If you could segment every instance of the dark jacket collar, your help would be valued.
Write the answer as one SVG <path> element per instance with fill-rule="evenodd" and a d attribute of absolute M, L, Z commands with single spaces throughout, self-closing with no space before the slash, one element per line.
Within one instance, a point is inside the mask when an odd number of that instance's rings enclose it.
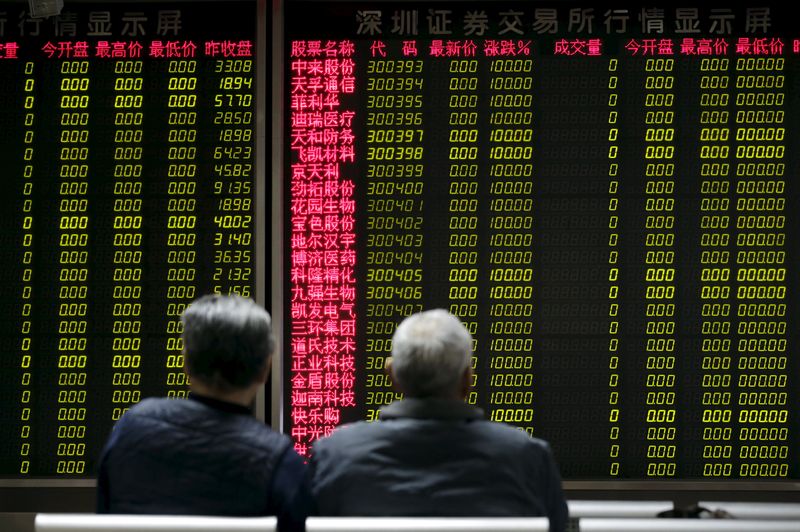
<path fill-rule="evenodd" d="M 384 420 L 389 419 L 403 418 L 448 420 L 474 420 L 483 418 L 483 411 L 460 400 L 433 398 L 408 398 L 400 401 L 396 401 L 380 410 L 380 418 Z"/>
<path fill-rule="evenodd" d="M 221 400 L 191 392 L 188 394 L 188 398 L 212 408 L 226 412 L 235 414 L 252 415 L 252 411 L 247 407 L 237 404 Z"/>

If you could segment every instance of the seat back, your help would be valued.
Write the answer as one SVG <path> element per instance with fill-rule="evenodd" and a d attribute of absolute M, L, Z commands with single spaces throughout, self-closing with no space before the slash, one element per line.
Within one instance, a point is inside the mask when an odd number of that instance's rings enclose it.
<path fill-rule="evenodd" d="M 643 518 L 652 518 L 662 511 L 673 510 L 673 501 L 636 501 L 614 500 L 568 500 L 569 514 L 571 518 L 600 517 Z"/>
<path fill-rule="evenodd" d="M 579 520 L 579 531 L 584 532 L 793 532 L 800 530 L 800 521 L 764 521 L 725 519 L 681 519 L 659 518 L 646 519 L 630 518 L 584 518 Z"/>
<path fill-rule="evenodd" d="M 734 518 L 740 519 L 763 520 L 800 520 L 800 503 L 774 503 L 752 502 L 708 501 L 700 501 L 697 505 L 712 511 L 717 510 L 722 510 L 728 513 Z"/>
<path fill-rule="evenodd" d="M 275 532 L 277 527 L 276 517 L 217 517 L 195 516 L 128 515 L 74 513 L 70 514 L 42 513 L 35 517 L 35 532 L 257 532 Z"/>
<path fill-rule="evenodd" d="M 306 521 L 306 532 L 488 532 L 547 532 L 549 528 L 549 522 L 547 518 L 499 518 L 431 517 L 323 517 L 309 517 Z"/>

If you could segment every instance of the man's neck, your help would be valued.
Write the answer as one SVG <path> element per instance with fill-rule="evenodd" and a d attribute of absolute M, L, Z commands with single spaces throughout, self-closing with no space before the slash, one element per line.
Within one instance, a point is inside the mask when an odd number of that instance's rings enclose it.
<path fill-rule="evenodd" d="M 214 387 L 209 386 L 194 379 L 190 386 L 191 392 L 199 395 L 213 399 L 243 406 L 249 408 L 255 398 L 257 391 L 257 385 L 252 385 L 244 389 L 235 389 L 228 391 L 222 391 Z"/>

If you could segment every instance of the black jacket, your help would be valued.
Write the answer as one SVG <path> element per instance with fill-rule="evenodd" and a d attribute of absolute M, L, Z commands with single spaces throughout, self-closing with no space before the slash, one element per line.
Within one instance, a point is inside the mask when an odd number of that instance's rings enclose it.
<path fill-rule="evenodd" d="M 568 514 L 559 473 L 547 443 L 506 425 L 482 419 L 482 412 L 460 401 L 407 399 L 381 409 L 380 422 L 361 422 L 339 428 L 330 436 L 317 441 L 313 447 L 311 462 L 312 488 L 320 515 L 365 516 L 549 516 L 551 532 L 565 530 Z"/>
<path fill-rule="evenodd" d="M 302 530 L 310 499 L 303 461 L 295 452 L 288 437 L 274 432 L 250 414 L 245 407 L 194 395 L 191 399 L 148 399 L 131 408 L 116 424 L 102 454 L 98 478 L 98 513 L 165 514 L 235 516 L 278 515 L 281 530 Z"/>

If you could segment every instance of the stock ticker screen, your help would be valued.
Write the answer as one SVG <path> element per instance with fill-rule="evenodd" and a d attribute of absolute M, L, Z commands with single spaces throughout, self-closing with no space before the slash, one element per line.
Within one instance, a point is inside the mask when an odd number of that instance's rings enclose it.
<path fill-rule="evenodd" d="M 800 355 L 798 351 L 798 183 L 800 141 L 800 38 L 794 12 L 775 3 L 669 6 L 520 2 L 287 2 L 284 45 L 286 342 L 285 420 L 299 452 L 309 454 L 311 443 L 344 422 L 375 419 L 381 406 L 399 399 L 383 369 L 397 322 L 413 312 L 440 306 L 459 316 L 474 337 L 474 385 L 468 399 L 493 420 L 511 424 L 551 443 L 565 479 L 800 480 Z"/>
<path fill-rule="evenodd" d="M 224 2 L 224 9 L 211 2 L 68 3 L 58 18 L 32 19 L 25 3 L 0 3 L 0 162 L 2 166 L 2 214 L 0 218 L 0 291 L 2 295 L 0 347 L 0 478 L 93 476 L 101 448 L 115 420 L 128 408 L 146 396 L 184 396 L 188 390 L 182 370 L 180 313 L 191 300 L 207 292 L 253 294 L 256 2 Z"/>

